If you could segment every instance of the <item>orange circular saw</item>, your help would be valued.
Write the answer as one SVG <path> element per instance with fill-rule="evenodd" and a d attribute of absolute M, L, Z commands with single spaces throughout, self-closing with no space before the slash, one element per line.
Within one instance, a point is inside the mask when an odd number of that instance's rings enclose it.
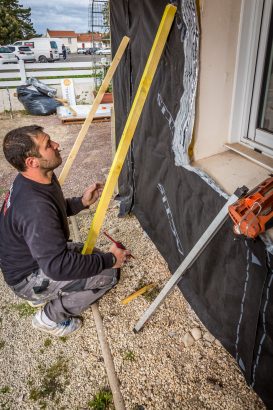
<path fill-rule="evenodd" d="M 243 235 L 250 238 L 256 238 L 257 236 L 273 226 L 273 177 L 270 177 L 239 199 L 233 204 L 228 207 L 229 214 L 234 223 L 234 234 Z"/>

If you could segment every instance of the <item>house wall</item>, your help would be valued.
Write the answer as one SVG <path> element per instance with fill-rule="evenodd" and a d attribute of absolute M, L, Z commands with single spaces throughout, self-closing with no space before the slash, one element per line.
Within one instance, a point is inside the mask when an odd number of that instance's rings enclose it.
<path fill-rule="evenodd" d="M 228 141 L 228 135 L 231 107 L 232 94 L 234 78 L 240 16 L 241 0 L 200 0 L 200 7 L 201 32 L 200 55 L 200 62 L 199 85 L 196 109 L 196 117 L 194 137 L 195 138 L 194 149 L 194 159 L 197 160 L 219 153 L 227 149 L 222 145 Z"/>
<path fill-rule="evenodd" d="M 71 51 L 71 53 L 76 53 L 77 51 L 78 46 L 77 43 L 77 38 L 69 37 L 57 37 L 57 36 L 54 38 L 59 38 L 62 43 L 63 44 L 67 47 L 69 47 Z M 50 37 L 47 31 L 46 36 L 47 37 L 51 38 Z"/>
<path fill-rule="evenodd" d="M 77 38 L 71 38 L 70 37 L 71 43 L 68 38 L 64 38 L 63 41 L 64 45 L 70 47 L 71 53 L 76 53 L 77 51 L 78 46 L 77 43 Z"/>
<path fill-rule="evenodd" d="M 93 46 L 93 42 L 91 41 L 87 41 L 81 42 L 83 41 L 77 41 L 77 46 L 78 48 L 82 48 L 82 44 L 84 43 L 85 48 L 92 48 Z M 102 42 L 96 42 L 95 40 L 94 45 L 94 47 L 101 48 L 102 46 Z"/>

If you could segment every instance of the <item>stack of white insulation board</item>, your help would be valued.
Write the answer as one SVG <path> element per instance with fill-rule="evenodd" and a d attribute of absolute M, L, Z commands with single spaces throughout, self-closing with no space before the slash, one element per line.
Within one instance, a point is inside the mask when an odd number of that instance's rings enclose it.
<path fill-rule="evenodd" d="M 57 108 L 57 114 L 63 123 L 68 123 L 83 122 L 86 118 L 92 107 L 91 105 L 73 105 L 69 106 L 61 106 Z M 112 103 L 108 103 L 104 104 L 100 104 L 96 113 L 94 117 L 94 120 L 110 119 L 111 115 L 111 109 L 113 105 Z"/>

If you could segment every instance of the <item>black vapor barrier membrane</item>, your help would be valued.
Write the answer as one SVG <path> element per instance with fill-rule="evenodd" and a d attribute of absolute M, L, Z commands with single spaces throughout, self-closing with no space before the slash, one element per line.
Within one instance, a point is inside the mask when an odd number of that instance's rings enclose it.
<path fill-rule="evenodd" d="M 184 40 L 188 36 L 185 15 L 195 12 L 194 0 L 178 0 L 175 19 L 148 96 L 119 180 L 119 187 L 121 204 L 120 216 L 133 212 L 168 264 L 170 270 L 173 274 L 227 200 L 227 195 L 203 174 L 187 164 L 179 164 L 179 149 L 175 143 L 181 119 L 187 114 L 183 111 L 183 98 L 187 84 L 183 80 L 184 68 L 190 66 L 184 51 Z M 268 408 L 273 409 L 272 371 L 273 367 L 273 297 L 273 257 L 259 238 L 255 241 L 234 237 L 231 220 L 227 221 L 203 253 L 180 281 L 179 288 L 206 327 L 224 346 L 236 360 L 248 384 L 252 386 L 264 401 Z M 116 72 L 113 84 L 116 122 L 116 137 L 119 142 L 159 24 L 167 2 L 163 0 L 116 0 L 110 2 L 112 47 L 114 54 L 123 36 L 128 35 L 131 40 Z M 183 6 L 187 13 L 183 13 Z"/>

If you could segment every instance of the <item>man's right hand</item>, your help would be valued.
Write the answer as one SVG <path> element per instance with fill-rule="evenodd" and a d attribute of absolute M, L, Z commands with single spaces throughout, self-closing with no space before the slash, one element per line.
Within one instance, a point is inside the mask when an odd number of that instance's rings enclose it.
<path fill-rule="evenodd" d="M 132 253 L 128 250 L 121 249 L 116 246 L 116 244 L 114 244 L 110 247 L 109 252 L 111 252 L 116 258 L 116 262 L 113 268 L 120 268 L 127 260 L 130 256 L 128 256 Z"/>

